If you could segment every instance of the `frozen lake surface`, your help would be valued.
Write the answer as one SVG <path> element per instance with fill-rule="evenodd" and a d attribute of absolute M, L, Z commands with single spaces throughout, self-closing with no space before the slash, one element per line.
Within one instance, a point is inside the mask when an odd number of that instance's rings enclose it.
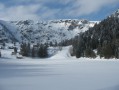
<path fill-rule="evenodd" d="M 82 59 L 40 59 L 13 59 L 3 58 L 1 59 L 0 60 L 0 90 L 119 90 L 119 61 L 115 60 L 102 60 L 102 61 L 97 59 L 93 60 L 87 59 L 86 60 Z"/>

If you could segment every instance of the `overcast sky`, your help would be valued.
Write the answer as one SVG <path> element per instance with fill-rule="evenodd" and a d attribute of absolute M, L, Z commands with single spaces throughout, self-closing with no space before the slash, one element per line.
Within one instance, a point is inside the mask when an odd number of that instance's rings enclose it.
<path fill-rule="evenodd" d="M 119 8 L 119 0 L 0 0 L 0 19 L 5 20 L 20 20 L 25 19 L 42 20 L 60 19 L 82 19 L 82 18 L 90 20 L 99 20 L 103 19 L 107 16 L 114 12 L 115 11 Z"/>

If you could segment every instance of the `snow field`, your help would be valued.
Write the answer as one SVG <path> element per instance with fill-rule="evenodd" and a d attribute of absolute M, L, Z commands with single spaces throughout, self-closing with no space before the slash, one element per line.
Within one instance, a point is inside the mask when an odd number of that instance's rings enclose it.
<path fill-rule="evenodd" d="M 34 59 L 30 58 L 18 59 L 14 58 L 9 55 L 11 51 L 4 51 L 4 53 L 6 56 L 10 58 L 7 58 L 4 57 L 0 59 L 0 90 L 119 90 L 119 61 L 115 59 L 111 60 L 112 59 L 107 60 L 105 59 L 99 60 L 101 59 L 90 59 L 82 58 L 78 59 L 69 57 L 68 54 L 68 47 L 65 48 L 63 48 L 63 50 L 56 53 L 57 54 L 52 57 L 47 59 Z"/>

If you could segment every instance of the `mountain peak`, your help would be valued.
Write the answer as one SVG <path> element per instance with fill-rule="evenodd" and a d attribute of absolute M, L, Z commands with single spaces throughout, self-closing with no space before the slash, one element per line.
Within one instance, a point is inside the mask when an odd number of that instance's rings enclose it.
<path fill-rule="evenodd" d="M 119 15 L 119 7 L 115 13 L 118 13 Z"/>
<path fill-rule="evenodd" d="M 94 26 L 95 22 L 91 22 L 83 19 L 83 20 L 74 19 L 66 20 L 62 19 L 64 20 L 58 20 L 42 21 L 36 21 L 28 20 L 22 21 L 24 20 L 20 21 L 10 21 L 5 23 L 4 21 L 4 23 L 0 22 L 1 25 L 2 23 L 2 30 L 0 27 L 0 38 L 3 42 L 4 41 L 2 37 L 2 33 L 4 33 L 4 37 L 8 39 L 9 39 L 10 36 L 15 38 L 16 40 L 21 41 L 36 43 L 43 43 L 41 44 L 47 43 L 51 43 L 53 44 L 58 43 L 62 41 L 69 40 L 72 38 L 73 38 L 78 35 L 78 33 L 87 31 L 89 28 Z M 9 42 L 11 40 L 10 38 Z"/>
<path fill-rule="evenodd" d="M 118 17 L 119 19 L 119 9 L 116 9 L 118 10 L 114 12 L 111 16 L 116 17 Z"/>

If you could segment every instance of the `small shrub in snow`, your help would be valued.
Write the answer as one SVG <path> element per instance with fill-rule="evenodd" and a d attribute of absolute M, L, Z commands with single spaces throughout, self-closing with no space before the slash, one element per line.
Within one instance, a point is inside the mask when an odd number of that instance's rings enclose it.
<path fill-rule="evenodd" d="M 89 57 L 93 58 L 96 58 L 96 55 L 94 51 L 89 48 L 87 48 L 84 53 L 85 53 L 85 57 L 91 58 Z"/>

